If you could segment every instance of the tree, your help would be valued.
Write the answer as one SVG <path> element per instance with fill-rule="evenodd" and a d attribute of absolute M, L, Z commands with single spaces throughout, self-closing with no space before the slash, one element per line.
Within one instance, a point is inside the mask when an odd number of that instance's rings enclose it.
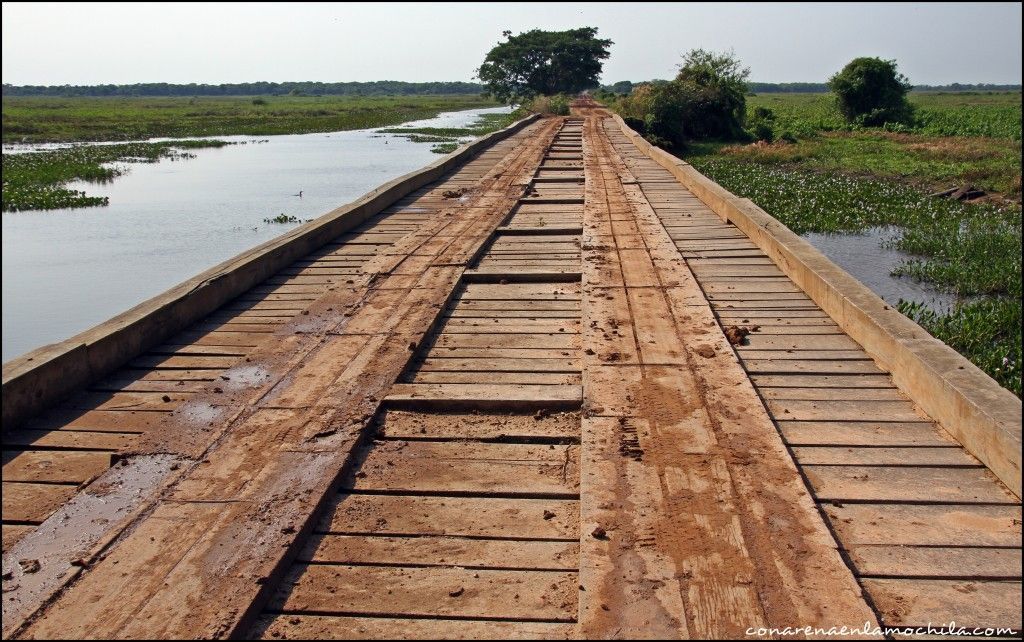
<path fill-rule="evenodd" d="M 870 126 L 884 124 L 888 122 L 906 122 L 912 117 L 912 108 L 905 95 L 912 87 L 907 78 L 898 72 L 896 60 L 885 60 L 875 57 L 861 57 L 853 60 L 829 79 L 828 86 L 836 95 L 838 108 L 848 121 Z"/>
<path fill-rule="evenodd" d="M 598 81 L 603 65 L 602 61 L 609 57 L 608 48 L 613 44 L 611 40 L 597 38 L 597 28 L 584 27 L 560 32 L 533 30 L 513 36 L 509 30 L 502 33 L 506 40 L 492 48 L 477 71 L 477 76 L 484 84 L 486 93 L 504 102 L 521 102 L 539 95 L 552 95 L 560 93 L 574 94 L 599 85 Z"/>
<path fill-rule="evenodd" d="M 744 67 L 733 52 L 717 53 L 701 49 L 693 49 L 685 55 L 675 80 L 682 88 L 692 103 L 688 110 L 690 120 L 685 126 L 687 137 L 696 139 L 709 138 L 734 139 L 742 137 L 746 106 L 745 100 L 749 68 Z"/>

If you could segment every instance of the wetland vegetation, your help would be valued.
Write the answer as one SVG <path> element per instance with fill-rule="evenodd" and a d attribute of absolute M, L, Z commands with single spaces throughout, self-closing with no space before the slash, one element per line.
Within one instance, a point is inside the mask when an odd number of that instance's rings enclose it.
<path fill-rule="evenodd" d="M 318 96 L 76 97 L 4 96 L 3 101 L 3 143 L 142 140 L 157 137 L 181 137 L 294 134 L 376 128 L 433 117 L 442 112 L 496 106 L 498 102 L 476 95 L 451 95 L 353 96 Z"/>
<path fill-rule="evenodd" d="M 900 230 L 891 243 L 914 257 L 896 269 L 895 275 L 919 280 L 956 295 L 960 301 L 948 314 L 902 301 L 901 311 L 968 358 L 1014 394 L 1021 395 L 1021 231 L 1021 92 L 999 93 L 910 93 L 915 115 L 909 124 L 866 127 L 847 124 L 828 94 L 768 94 L 748 97 L 748 117 L 759 107 L 771 109 L 774 143 L 694 142 L 682 155 L 693 165 L 737 195 L 749 197 L 796 232 L 856 233 L 885 224 Z M 989 194 L 970 203 L 930 195 L 950 188 L 970 185 Z"/>

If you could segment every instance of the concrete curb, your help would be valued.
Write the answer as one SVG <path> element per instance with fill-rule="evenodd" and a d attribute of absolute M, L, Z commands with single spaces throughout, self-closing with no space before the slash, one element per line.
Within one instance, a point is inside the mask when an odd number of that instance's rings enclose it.
<path fill-rule="evenodd" d="M 1021 459 L 1022 407 L 1021 400 L 959 354 L 887 304 L 873 292 L 828 259 L 811 245 L 748 199 L 739 198 L 700 173 L 689 164 L 648 143 L 617 115 L 612 115 L 616 123 L 638 148 L 665 168 L 724 220 L 733 224 L 742 231 L 762 250 L 853 339 L 862 345 L 881 367 L 891 373 L 894 383 L 924 411 L 985 465 L 1020 498 L 1021 494 Z"/>
<path fill-rule="evenodd" d="M 268 278 L 284 267 L 365 221 L 408 194 L 438 179 L 495 143 L 517 132 L 540 117 L 534 114 L 468 144 L 422 168 L 390 181 L 348 204 L 331 211 L 274 239 L 236 256 L 96 326 L 62 342 L 42 347 L 2 365 L 2 422 L 4 432 L 15 428 L 34 415 L 118 368 L 128 361 L 206 316 L 228 301 Z"/>

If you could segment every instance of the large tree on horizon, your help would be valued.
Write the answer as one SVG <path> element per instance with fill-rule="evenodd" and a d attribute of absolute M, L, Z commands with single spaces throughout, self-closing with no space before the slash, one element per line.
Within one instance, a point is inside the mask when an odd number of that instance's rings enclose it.
<path fill-rule="evenodd" d="M 492 48 L 477 71 L 477 76 L 485 86 L 485 92 L 504 102 L 520 102 L 538 95 L 571 94 L 598 86 L 604 60 L 609 57 L 608 48 L 613 44 L 611 40 L 597 38 L 597 27 L 584 27 L 565 31 L 544 31 L 535 29 L 513 36 L 509 30 L 502 33 L 507 40 Z"/>

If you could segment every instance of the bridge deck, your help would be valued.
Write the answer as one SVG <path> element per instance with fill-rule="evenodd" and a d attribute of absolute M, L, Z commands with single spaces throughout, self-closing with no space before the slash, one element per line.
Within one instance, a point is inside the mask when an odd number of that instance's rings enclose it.
<path fill-rule="evenodd" d="M 634 145 L 602 110 L 583 108 L 574 118 L 539 120 L 261 284 L 185 331 L 4 438 L 3 505 L 5 637 L 624 637 L 722 637 L 743 634 L 749 627 L 961 624 L 1021 629 L 1021 504 L 993 475 L 897 389 L 886 372 L 757 247 Z"/>

